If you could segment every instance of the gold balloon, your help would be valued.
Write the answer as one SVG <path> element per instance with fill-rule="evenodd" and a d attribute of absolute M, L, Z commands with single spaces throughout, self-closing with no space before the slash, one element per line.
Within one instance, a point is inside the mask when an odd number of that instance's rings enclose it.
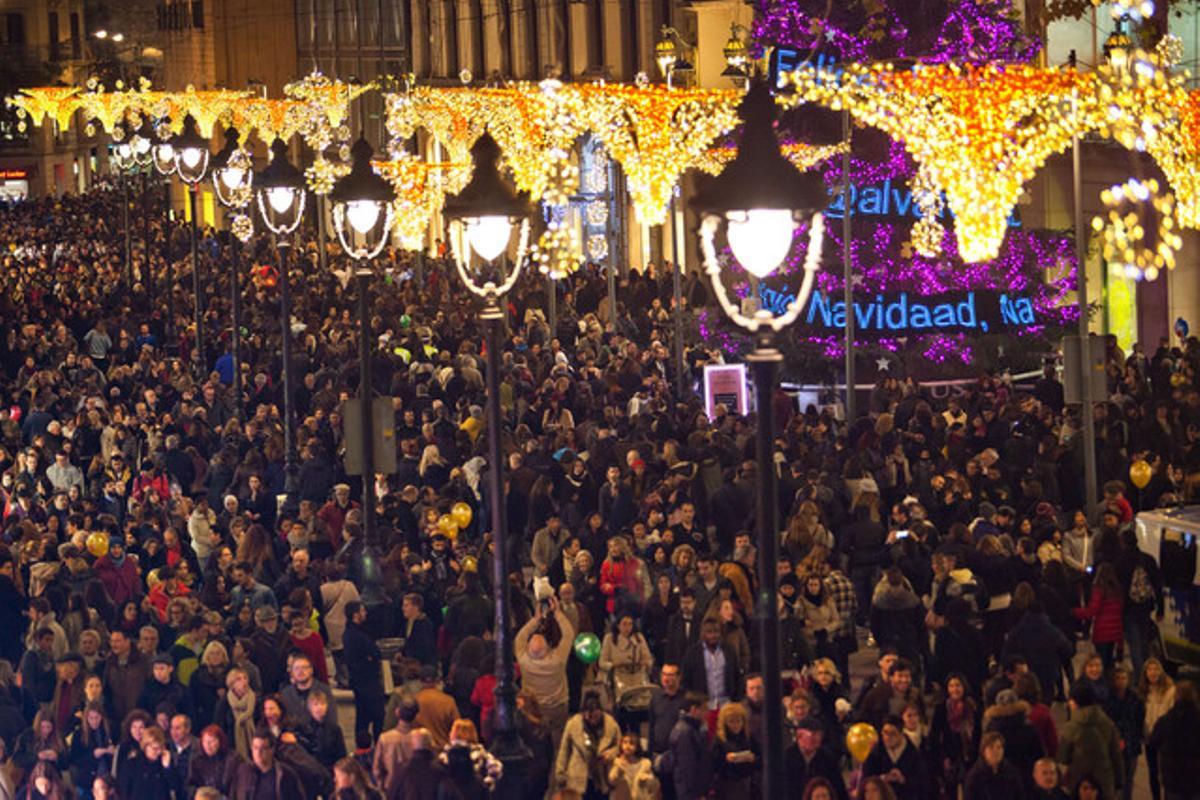
<path fill-rule="evenodd" d="M 470 505 L 461 501 L 455 503 L 451 510 L 451 516 L 459 529 L 461 529 L 469 526 L 473 518 L 473 513 Z"/>
<path fill-rule="evenodd" d="M 1129 472 L 1130 479 L 1134 486 L 1140 490 L 1146 488 L 1152 477 L 1152 469 L 1148 463 L 1144 460 L 1138 460 L 1131 465 Z"/>
<path fill-rule="evenodd" d="M 106 534 L 99 532 L 94 532 L 89 535 L 86 540 L 86 546 L 89 552 L 94 556 L 99 558 L 107 554 L 109 547 L 109 538 Z"/>
<path fill-rule="evenodd" d="M 863 763 L 878 740 L 878 735 L 873 726 L 861 722 L 853 725 L 847 732 L 845 742 L 848 750 L 856 762 Z"/>
<path fill-rule="evenodd" d="M 452 540 L 457 536 L 458 530 L 458 526 L 451 515 L 447 514 L 443 514 L 438 520 L 437 525 L 439 531 Z"/>

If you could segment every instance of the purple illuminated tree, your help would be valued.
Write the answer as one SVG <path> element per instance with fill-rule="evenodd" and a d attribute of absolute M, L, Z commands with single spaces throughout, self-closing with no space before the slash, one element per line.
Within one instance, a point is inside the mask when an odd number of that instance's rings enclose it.
<path fill-rule="evenodd" d="M 758 0 L 754 36 L 758 47 L 784 46 L 825 52 L 845 60 L 910 59 L 933 63 L 947 61 L 978 63 L 1030 61 L 1038 52 L 1039 42 L 1026 35 L 1009 0 L 793 0 Z"/>

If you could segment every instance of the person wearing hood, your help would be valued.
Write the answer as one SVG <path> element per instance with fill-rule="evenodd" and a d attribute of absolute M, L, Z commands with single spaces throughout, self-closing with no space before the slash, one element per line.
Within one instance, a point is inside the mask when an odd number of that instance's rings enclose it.
<path fill-rule="evenodd" d="M 1116 798 L 1126 779 L 1119 732 L 1116 726 L 1103 711 L 1091 687 L 1081 684 L 1072 688 L 1069 701 L 1071 717 L 1060 733 L 1057 760 L 1066 767 L 1066 783 L 1073 793 L 1083 777 L 1089 777 L 1101 787 L 1103 797 Z M 1195 737 L 1194 729 L 1184 735 Z"/>
<path fill-rule="evenodd" d="M 124 540 L 120 534 L 110 534 L 108 552 L 96 561 L 94 571 L 104 587 L 112 604 L 119 609 L 127 602 L 139 600 L 142 594 L 142 582 L 137 565 L 127 558 Z"/>
<path fill-rule="evenodd" d="M 1006 743 L 1003 736 L 993 731 L 982 736 L 979 760 L 966 776 L 963 795 L 965 800 L 1018 800 L 1027 796 L 1022 777 L 1012 763 L 1006 757 Z"/>
<path fill-rule="evenodd" d="M 1029 705 L 1020 699 L 1013 689 L 1004 689 L 996 696 L 996 704 L 986 709 L 983 716 L 982 728 L 984 732 L 994 732 L 1002 735 L 1005 745 L 1005 756 L 1017 770 L 1024 785 L 1029 789 L 1034 762 L 1045 755 L 1042 744 L 1037 732 L 1028 719 Z"/>

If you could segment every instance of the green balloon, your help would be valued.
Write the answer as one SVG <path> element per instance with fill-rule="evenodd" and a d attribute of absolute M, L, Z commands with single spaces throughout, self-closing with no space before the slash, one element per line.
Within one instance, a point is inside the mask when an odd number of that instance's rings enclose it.
<path fill-rule="evenodd" d="M 406 329 L 410 327 L 412 322 L 411 317 L 407 314 L 403 314 L 399 320 L 402 329 Z"/>
<path fill-rule="evenodd" d="M 585 632 L 578 635 L 575 640 L 573 646 L 576 657 L 584 664 L 591 664 L 596 662 L 600 655 L 601 647 L 601 643 L 598 637 L 593 633 L 589 633 Z"/>

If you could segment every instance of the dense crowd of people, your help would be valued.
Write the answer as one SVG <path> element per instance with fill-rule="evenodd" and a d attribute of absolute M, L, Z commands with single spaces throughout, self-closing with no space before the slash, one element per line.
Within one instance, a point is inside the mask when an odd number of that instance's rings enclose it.
<path fill-rule="evenodd" d="M 754 611 L 756 591 L 754 421 L 720 405 L 711 419 L 690 387 L 700 366 L 726 356 L 703 347 L 688 309 L 708 299 L 695 275 L 686 284 L 684 375 L 673 362 L 670 275 L 650 269 L 620 279 L 613 310 L 602 273 L 592 266 L 559 283 L 553 331 L 542 277 L 524 277 L 508 299 L 503 352 L 484 352 L 481 322 L 446 261 L 387 251 L 378 261 L 371 311 L 372 393 L 393 398 L 397 470 L 376 476 L 376 529 L 366 536 L 357 479 L 345 474 L 345 403 L 358 395 L 357 327 L 335 249 L 323 261 L 309 233 L 289 247 L 295 471 L 287 470 L 278 283 L 270 241 L 261 237 L 240 246 L 243 398 L 233 397 L 230 346 L 231 240 L 209 229 L 199 244 L 206 340 L 196 353 L 188 231 L 147 201 L 149 243 L 133 238 L 131 280 L 125 266 L 118 192 L 19 204 L 0 212 L 0 310 L 8 323 L 0 349 L 0 755 L 0 798 L 457 798 L 485 798 L 509 776 L 528 798 L 752 798 L 761 796 L 764 691 Z M 1162 657 L 1157 626 L 1169 590 L 1181 608 L 1191 600 L 1196 546 L 1184 540 L 1170 565 L 1140 552 L 1132 525 L 1137 510 L 1194 501 L 1200 467 L 1200 342 L 1128 354 L 1109 344 L 1109 396 L 1095 406 L 1102 502 L 1085 508 L 1079 408 L 1067 407 L 1052 365 L 1029 387 L 991 374 L 942 401 L 901 378 L 880 380 L 859 420 L 798 406 L 781 388 L 772 399 L 783 555 L 778 562 L 787 796 L 806 800 L 956 798 L 1130 798 L 1140 769 L 1155 799 L 1193 797 L 1200 698 Z M 503 763 L 491 753 L 496 712 L 491 520 L 504 513 L 510 533 L 509 625 L 517 669 L 517 731 L 529 757 Z M 506 505 L 488 507 L 484 373 L 499 369 Z M 1144 489 L 1129 484 L 1129 464 L 1146 459 L 1153 473 Z M 379 572 L 362 569 L 367 545 L 379 548 Z M 851 660 L 877 663 L 865 678 L 851 675 Z M 575 645 L 581 633 L 600 640 L 598 655 Z"/>

